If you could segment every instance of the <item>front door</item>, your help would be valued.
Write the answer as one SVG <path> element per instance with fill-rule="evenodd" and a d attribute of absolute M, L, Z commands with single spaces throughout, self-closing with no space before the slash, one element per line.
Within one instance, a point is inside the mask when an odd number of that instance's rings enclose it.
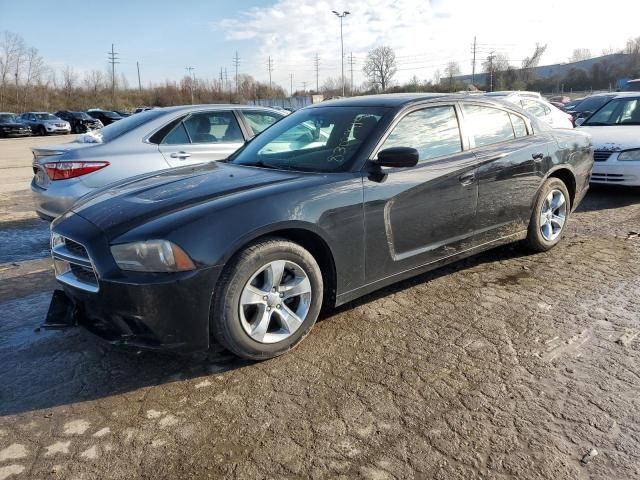
<path fill-rule="evenodd" d="M 371 175 L 364 179 L 364 208 L 366 231 L 366 281 L 371 282 L 421 266 L 455 254 L 468 247 L 473 230 L 478 190 L 475 175 L 477 159 L 473 153 L 464 151 L 456 108 L 452 105 L 437 105 L 410 111 L 395 125 L 379 150 L 399 146 L 416 148 L 420 155 L 419 163 L 412 168 L 385 169 L 382 175 Z"/>
<path fill-rule="evenodd" d="M 189 115 L 177 124 L 164 138 L 159 145 L 159 149 L 168 163 L 173 167 L 224 159 L 241 147 L 244 143 L 244 138 L 236 117 L 233 111 L 221 111 L 198 112 Z"/>

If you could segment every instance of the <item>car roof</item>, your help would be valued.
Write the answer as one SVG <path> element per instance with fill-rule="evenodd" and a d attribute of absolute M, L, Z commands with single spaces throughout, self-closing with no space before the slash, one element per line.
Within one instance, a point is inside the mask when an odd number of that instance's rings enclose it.
<path fill-rule="evenodd" d="M 15 115 L 15 113 L 9 112 L 0 112 L 0 114 L 4 114 Z"/>
<path fill-rule="evenodd" d="M 155 108 L 155 111 L 159 109 L 168 112 L 195 111 L 207 111 L 212 109 L 227 110 L 241 110 L 250 109 L 254 110 L 257 109 L 279 113 L 281 113 L 276 109 L 268 107 L 257 105 L 222 104 L 201 104 L 199 105 L 189 105 L 175 106 Z"/>
<path fill-rule="evenodd" d="M 616 94 L 614 97 L 615 99 L 620 98 L 633 98 L 640 97 L 640 92 L 616 92 Z"/>
<path fill-rule="evenodd" d="M 452 94 L 430 93 L 395 93 L 391 94 L 386 94 L 368 95 L 330 100 L 311 105 L 305 108 L 319 108 L 327 106 L 348 106 L 383 107 L 401 107 L 405 105 L 426 101 L 456 100 L 470 98 L 469 94 Z"/>

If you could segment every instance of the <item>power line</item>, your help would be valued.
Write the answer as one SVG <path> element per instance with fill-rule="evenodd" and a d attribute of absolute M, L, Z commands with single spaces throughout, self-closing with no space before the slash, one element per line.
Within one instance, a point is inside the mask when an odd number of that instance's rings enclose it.
<path fill-rule="evenodd" d="M 234 57 L 233 61 L 235 68 L 235 80 L 236 88 L 236 92 L 237 94 L 239 90 L 238 77 L 238 69 L 240 61 L 237 50 Z"/>
<path fill-rule="evenodd" d="M 111 52 L 107 52 L 108 58 L 108 63 L 110 63 L 112 68 L 112 104 L 115 109 L 115 65 L 121 63 L 117 60 L 119 60 L 119 52 L 115 52 L 114 48 L 114 44 L 112 44 Z"/>
<path fill-rule="evenodd" d="M 268 63 L 269 83 L 269 90 L 273 89 L 272 88 L 272 79 L 273 63 L 270 55 L 268 58 Z"/>
<path fill-rule="evenodd" d="M 314 63 L 315 72 L 316 80 L 316 93 L 319 93 L 319 65 L 320 61 L 317 51 L 315 56 Z"/>

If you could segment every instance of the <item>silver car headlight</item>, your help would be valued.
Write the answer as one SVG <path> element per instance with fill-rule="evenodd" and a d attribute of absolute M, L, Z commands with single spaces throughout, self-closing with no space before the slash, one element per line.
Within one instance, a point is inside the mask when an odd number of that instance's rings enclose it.
<path fill-rule="evenodd" d="M 115 261 L 119 268 L 123 270 L 149 272 L 171 272 L 186 271 L 195 269 L 194 263 L 184 251 L 178 246 L 171 242 L 164 240 L 151 240 L 147 241 L 115 245 L 111 245 L 111 252 Z"/>
<path fill-rule="evenodd" d="M 628 150 L 620 152 L 618 156 L 618 160 L 621 161 L 640 161 L 640 149 L 630 149 L 632 150 Z"/>

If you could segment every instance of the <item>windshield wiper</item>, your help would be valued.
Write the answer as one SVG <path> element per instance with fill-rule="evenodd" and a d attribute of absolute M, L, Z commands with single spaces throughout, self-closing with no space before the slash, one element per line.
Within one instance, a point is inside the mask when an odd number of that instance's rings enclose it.
<path fill-rule="evenodd" d="M 276 169 L 289 169 L 289 167 L 282 165 L 278 165 L 266 162 L 265 163 L 263 160 L 259 160 L 254 162 L 245 164 L 243 165 L 251 166 L 255 166 L 263 168 Z"/>

